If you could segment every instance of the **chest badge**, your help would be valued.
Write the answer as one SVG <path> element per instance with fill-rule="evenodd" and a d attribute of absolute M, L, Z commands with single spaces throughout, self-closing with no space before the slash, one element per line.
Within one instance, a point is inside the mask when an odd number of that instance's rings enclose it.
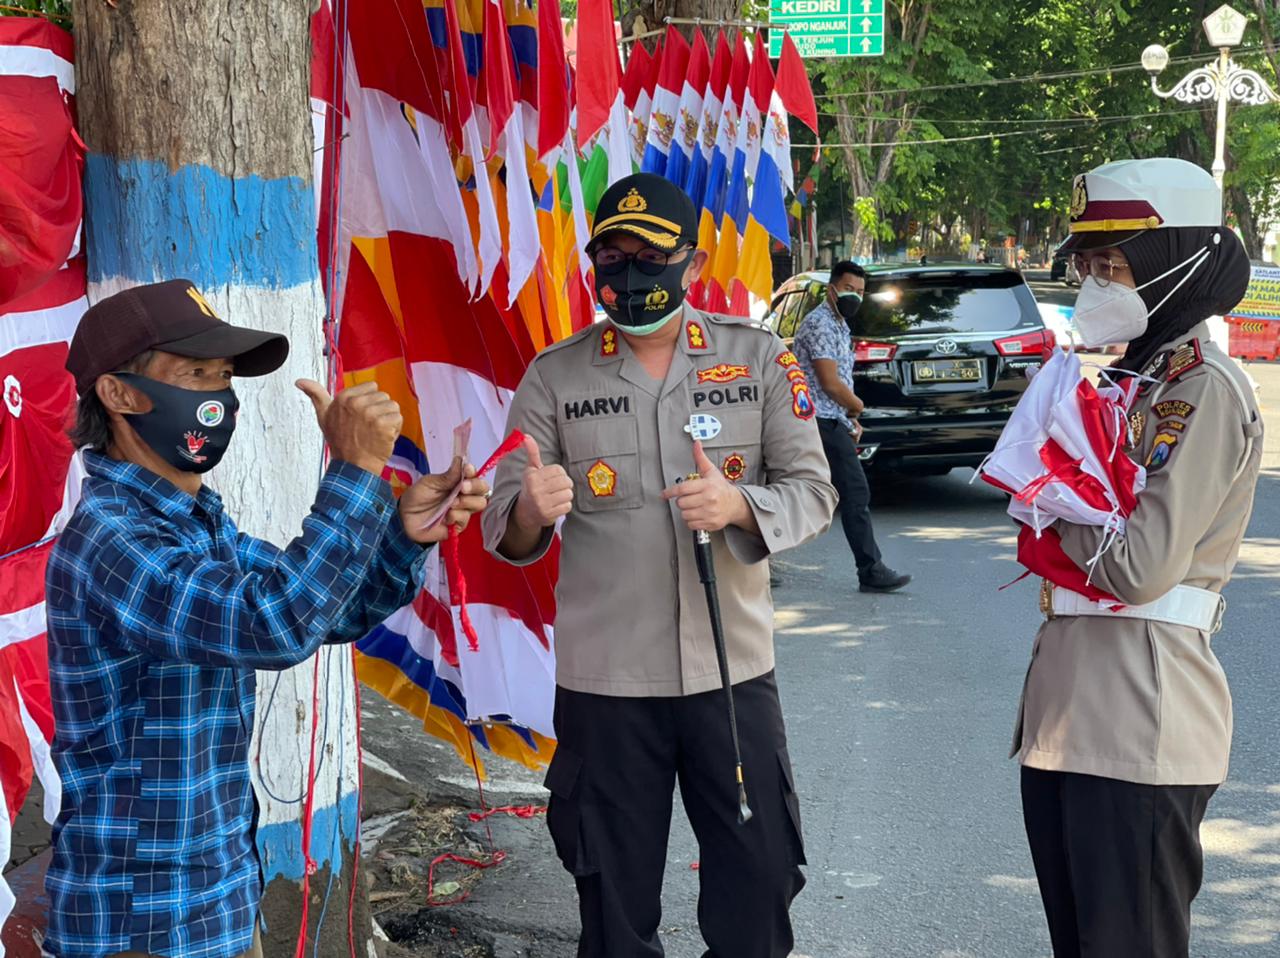
<path fill-rule="evenodd" d="M 597 460 L 585 474 L 592 494 L 595 498 L 610 497 L 615 495 L 616 489 L 617 475 L 615 470 L 602 460 Z"/>
<path fill-rule="evenodd" d="M 1131 443 L 1132 448 L 1140 445 L 1145 426 L 1146 418 L 1145 414 L 1141 411 L 1135 411 L 1130 415 L 1129 420 Z"/>
<path fill-rule="evenodd" d="M 741 480 L 746 472 L 747 465 L 745 459 L 741 454 L 733 453 L 725 458 L 722 465 L 722 473 L 728 480 L 735 483 Z"/>
<path fill-rule="evenodd" d="M 722 363 L 709 368 L 697 371 L 697 382 L 700 384 L 709 382 L 717 384 L 725 384 L 740 378 L 746 378 L 750 376 L 750 369 L 748 365 L 735 365 Z"/>
<path fill-rule="evenodd" d="M 690 434 L 693 440 L 707 442 L 717 437 L 721 431 L 722 424 L 715 416 L 703 413 L 696 413 L 691 415 L 689 423 L 684 427 L 684 431 Z"/>

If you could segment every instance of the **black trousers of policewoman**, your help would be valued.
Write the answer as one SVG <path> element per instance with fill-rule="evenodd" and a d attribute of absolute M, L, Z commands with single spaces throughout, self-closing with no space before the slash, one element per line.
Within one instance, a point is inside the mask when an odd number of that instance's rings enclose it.
<path fill-rule="evenodd" d="M 1202 882 L 1203 858 L 1198 830 L 1216 786 L 1151 786 L 1080 774 L 1045 771 L 1022 767 L 1022 795 L 1025 824 L 1056 958 L 1187 958 L 1189 952 L 1190 908 Z"/>
<path fill-rule="evenodd" d="M 804 864 L 799 815 L 775 679 L 772 673 L 734 686 L 746 786 L 754 818 L 739 826 L 733 757 L 722 690 L 683 697 L 616 697 L 557 689 L 555 723 L 558 745 L 545 782 L 551 793 L 547 819 L 559 857 L 577 882 L 582 926 L 578 958 L 649 958 L 664 954 L 659 938 L 662 887 L 676 781 L 700 848 L 698 922 L 708 948 L 703 958 L 786 958 L 794 944 L 788 906 L 806 882 L 798 866 Z"/>

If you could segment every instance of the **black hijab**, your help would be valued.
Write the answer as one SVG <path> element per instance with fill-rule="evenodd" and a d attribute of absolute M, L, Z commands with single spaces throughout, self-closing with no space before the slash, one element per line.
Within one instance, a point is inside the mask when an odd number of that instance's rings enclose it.
<path fill-rule="evenodd" d="M 1120 247 L 1130 265 L 1137 285 L 1152 284 L 1138 291 L 1151 315 L 1148 328 L 1141 337 L 1130 342 L 1117 367 L 1138 372 L 1156 355 L 1161 346 L 1187 333 L 1210 316 L 1224 314 L 1236 306 L 1243 297 L 1250 279 L 1250 262 L 1238 237 L 1230 229 L 1210 227 L 1175 227 L 1143 231 Z M 1207 248 L 1210 254 L 1188 277 L 1197 253 Z M 1185 264 L 1154 283 L 1150 281 L 1179 265 Z"/>

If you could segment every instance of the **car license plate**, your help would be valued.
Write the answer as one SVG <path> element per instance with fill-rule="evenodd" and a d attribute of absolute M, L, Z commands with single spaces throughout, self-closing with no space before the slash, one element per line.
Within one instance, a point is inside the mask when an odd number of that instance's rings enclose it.
<path fill-rule="evenodd" d="M 918 361 L 913 364 L 913 378 L 915 383 L 938 383 L 975 382 L 981 380 L 981 367 L 979 359 L 955 359 L 953 360 L 940 360 Z"/>

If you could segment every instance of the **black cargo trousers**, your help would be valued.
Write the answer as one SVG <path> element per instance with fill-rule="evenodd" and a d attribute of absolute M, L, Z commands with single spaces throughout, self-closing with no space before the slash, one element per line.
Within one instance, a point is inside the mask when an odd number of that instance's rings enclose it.
<path fill-rule="evenodd" d="M 775 678 L 772 672 L 734 686 L 746 786 L 753 819 L 739 826 L 734 763 L 722 690 L 681 697 L 623 697 L 589 694 L 557 688 L 554 720 L 558 746 L 545 781 L 551 792 L 547 822 L 560 859 L 576 880 L 582 926 L 577 958 L 647 958 L 664 955 L 658 934 L 661 915 L 661 895 L 676 780 L 700 849 L 698 922 L 708 949 L 703 958 L 786 958 L 794 943 L 788 907 L 806 882 L 799 866 L 805 864 L 798 807 Z"/>

